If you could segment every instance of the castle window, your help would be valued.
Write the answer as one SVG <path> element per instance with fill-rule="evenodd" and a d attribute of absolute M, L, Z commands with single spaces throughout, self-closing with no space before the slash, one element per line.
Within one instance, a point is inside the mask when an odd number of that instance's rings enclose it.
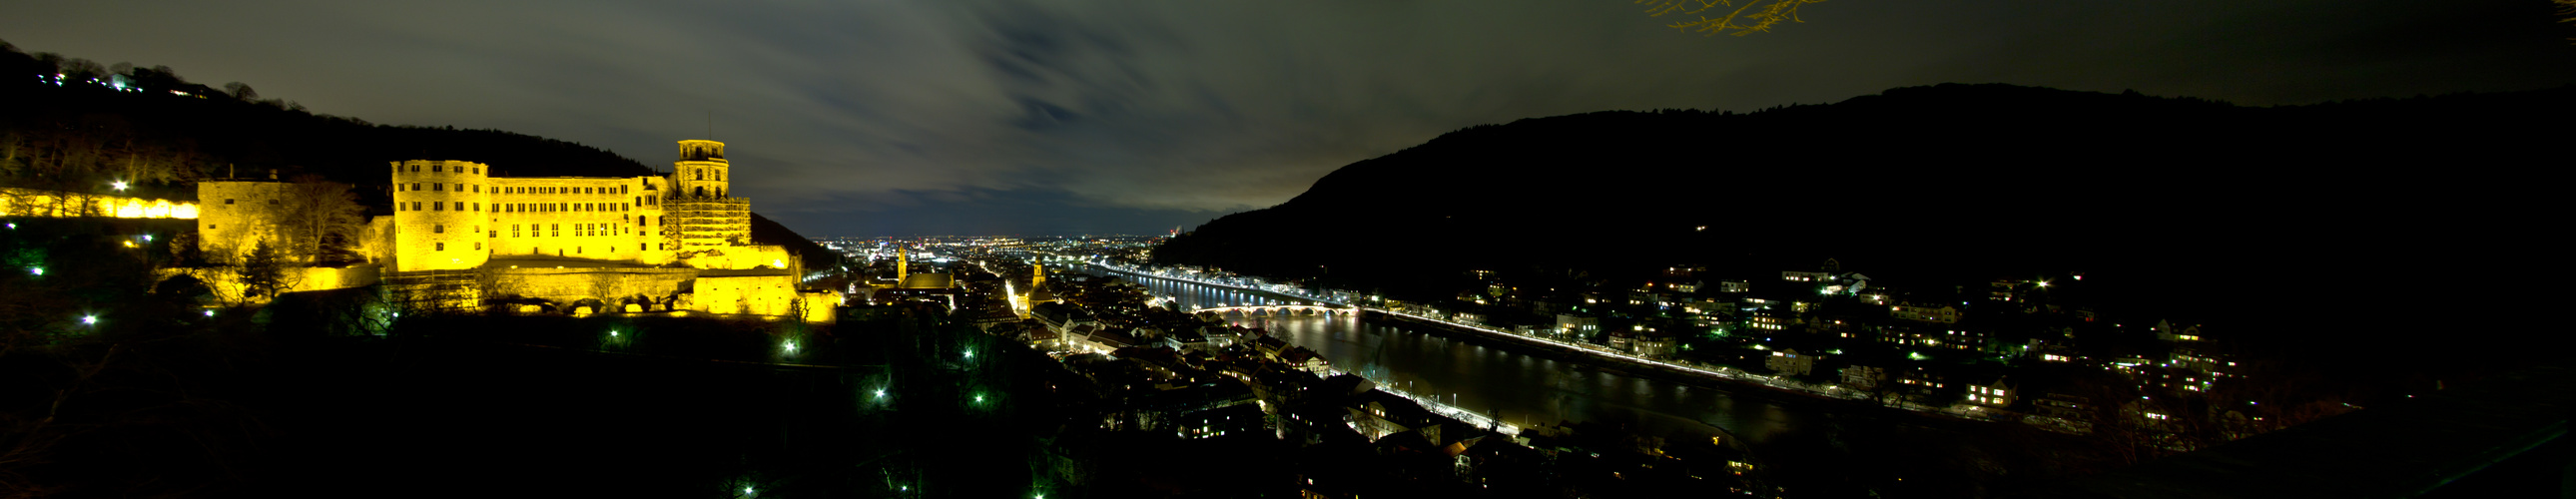
<path fill-rule="evenodd" d="M 550 236 L 555 237 L 560 237 L 560 224 L 550 224 Z"/>
<path fill-rule="evenodd" d="M 511 237 L 520 237 L 520 224 L 511 224 Z"/>
<path fill-rule="evenodd" d="M 618 193 L 621 194 L 626 194 L 630 192 L 629 185 L 620 185 Z"/>
<path fill-rule="evenodd" d="M 209 224 L 207 227 L 208 230 L 213 230 L 219 227 L 215 224 Z"/>
<path fill-rule="evenodd" d="M 443 202 L 433 202 L 431 207 L 432 211 L 443 211 Z"/>
<path fill-rule="evenodd" d="M 467 184 L 459 183 L 455 185 L 458 187 L 454 191 L 463 192 L 467 190 L 465 186 Z"/>
<path fill-rule="evenodd" d="M 411 165 L 410 170 L 412 172 L 419 172 L 420 165 Z"/>
<path fill-rule="evenodd" d="M 440 251 L 444 251 L 444 243 L 435 243 L 435 250 Z"/>
<path fill-rule="evenodd" d="M 480 184 L 473 184 L 473 192 L 479 193 L 482 192 L 480 188 Z"/>
<path fill-rule="evenodd" d="M 223 204 L 230 205 L 235 204 L 235 200 L 230 198 L 226 198 Z"/>
<path fill-rule="evenodd" d="M 433 233 L 443 233 L 443 224 L 433 224 Z"/>
<path fill-rule="evenodd" d="M 478 242 L 474 244 L 474 249 L 477 250 L 481 250 L 482 248 L 482 244 L 484 243 Z"/>
<path fill-rule="evenodd" d="M 409 183 L 409 190 L 416 191 L 420 190 L 420 183 Z"/>
<path fill-rule="evenodd" d="M 431 164 L 431 172 L 440 172 L 443 165 L 437 164 Z"/>
<path fill-rule="evenodd" d="M 445 184 L 441 183 L 442 184 L 432 184 L 432 191 L 442 191 Z"/>
<path fill-rule="evenodd" d="M 479 202 L 475 203 L 472 203 L 472 207 L 473 211 L 478 211 L 476 212 L 482 211 Z"/>
<path fill-rule="evenodd" d="M 411 211 L 420 211 L 423 203 L 416 201 L 410 203 L 410 207 Z"/>
<path fill-rule="evenodd" d="M 473 167 L 472 172 L 476 174 L 480 174 L 481 172 L 479 167 Z"/>

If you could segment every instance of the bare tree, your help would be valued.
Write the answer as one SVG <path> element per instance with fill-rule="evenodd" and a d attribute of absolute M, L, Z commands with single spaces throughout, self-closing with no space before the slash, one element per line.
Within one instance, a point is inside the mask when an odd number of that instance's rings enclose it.
<path fill-rule="evenodd" d="M 309 262 L 319 262 L 345 252 L 345 248 L 358 239 L 364 226 L 363 211 L 349 185 L 328 181 L 316 175 L 300 175 L 287 187 L 278 204 L 270 206 L 270 221 L 283 229 L 284 239 L 291 243 L 290 254 Z"/>
<path fill-rule="evenodd" d="M 224 91 L 236 99 L 247 102 L 254 102 L 258 100 L 258 94 L 252 87 L 244 83 L 238 82 L 230 82 L 223 85 Z"/>

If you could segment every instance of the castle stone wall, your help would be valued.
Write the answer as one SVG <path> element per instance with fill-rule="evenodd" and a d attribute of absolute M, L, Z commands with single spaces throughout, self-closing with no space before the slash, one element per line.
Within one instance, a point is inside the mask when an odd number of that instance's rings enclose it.
<path fill-rule="evenodd" d="M 413 160 L 393 163 L 393 189 L 397 271 L 462 270 L 480 267 L 489 257 L 487 226 L 490 183 L 483 164 L 463 161 Z"/>

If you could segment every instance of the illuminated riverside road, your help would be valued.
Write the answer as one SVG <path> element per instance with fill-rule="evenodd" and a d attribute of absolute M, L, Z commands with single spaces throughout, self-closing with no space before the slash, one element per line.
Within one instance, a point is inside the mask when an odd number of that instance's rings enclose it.
<path fill-rule="evenodd" d="M 1801 430 L 1801 422 L 1815 420 L 1815 410 L 1785 406 L 1772 400 L 1795 395 L 1764 394 L 1752 397 L 1734 392 L 1756 388 L 1718 388 L 1711 384 L 1693 385 L 1627 375 L 1615 369 L 1602 369 L 1423 332 L 1422 326 L 1377 318 L 1362 320 L 1346 314 L 1267 316 L 1230 315 L 1229 319 L 1239 325 L 1262 328 L 1291 343 L 1318 351 L 1339 370 L 1361 373 L 1382 384 L 1492 416 L 1512 425 L 1551 424 L 1566 420 L 1628 424 L 1650 435 L 1686 436 L 1717 433 L 1717 428 L 1756 444 Z M 1176 298 L 1180 309 L 1238 305 L 1292 304 L 1302 302 L 1267 293 L 1166 279 L 1137 278 L 1154 296 Z"/>

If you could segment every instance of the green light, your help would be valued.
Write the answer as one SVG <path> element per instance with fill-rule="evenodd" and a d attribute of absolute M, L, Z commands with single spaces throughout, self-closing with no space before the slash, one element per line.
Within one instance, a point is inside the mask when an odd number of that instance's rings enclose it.
<path fill-rule="evenodd" d="M 619 332 L 610 329 L 609 334 L 611 337 L 615 337 L 619 336 Z"/>
<path fill-rule="evenodd" d="M 964 358 L 970 359 L 973 357 L 974 353 L 972 350 L 964 350 Z"/>
<path fill-rule="evenodd" d="M 975 396 L 974 401 L 977 403 L 982 403 L 984 400 L 984 396 L 979 394 Z"/>
<path fill-rule="evenodd" d="M 880 389 L 875 391 L 875 396 L 878 398 L 882 398 L 886 397 L 886 390 Z"/>
<path fill-rule="evenodd" d="M 83 316 L 82 320 L 83 324 L 88 325 L 95 325 L 98 319 L 93 315 Z"/>
<path fill-rule="evenodd" d="M 31 267 L 30 270 L 32 274 L 38 276 L 42 276 L 45 272 L 42 267 Z"/>

